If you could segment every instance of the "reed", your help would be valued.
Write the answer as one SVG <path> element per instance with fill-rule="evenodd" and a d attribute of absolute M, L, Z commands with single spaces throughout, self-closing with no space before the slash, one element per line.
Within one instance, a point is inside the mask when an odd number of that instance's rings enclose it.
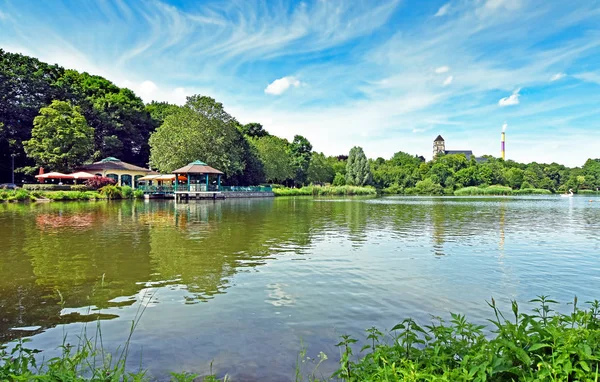
<path fill-rule="evenodd" d="M 308 186 L 300 188 L 274 188 L 273 193 L 277 196 L 373 196 L 377 195 L 376 189 L 372 187 L 367 187 L 349 186 Z"/>

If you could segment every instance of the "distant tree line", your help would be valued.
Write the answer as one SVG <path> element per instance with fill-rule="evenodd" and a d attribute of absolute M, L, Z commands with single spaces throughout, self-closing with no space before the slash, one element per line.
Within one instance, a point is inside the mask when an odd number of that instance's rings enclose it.
<path fill-rule="evenodd" d="M 488 157 L 482 162 L 470 161 L 463 155 L 441 155 L 428 162 L 422 157 L 399 152 L 389 158 L 368 159 L 361 147 L 353 147 L 347 155 L 329 156 L 314 151 L 310 141 L 298 134 L 291 141 L 269 134 L 260 123 L 242 124 L 226 112 L 222 104 L 207 96 L 195 95 L 187 98 L 187 102 L 181 106 L 158 101 L 146 104 L 129 89 L 119 87 L 104 78 L 44 63 L 34 58 L 6 52 L 0 49 L 0 182 L 10 179 L 12 154 L 20 177 L 30 179 L 40 166 L 48 166 L 50 170 L 69 171 L 83 164 L 111 156 L 141 166 L 148 166 L 162 172 L 168 172 L 199 159 L 225 172 L 228 185 L 254 185 L 268 182 L 293 186 L 312 184 L 355 185 L 372 185 L 389 193 L 409 193 L 448 194 L 459 188 L 471 186 L 502 185 L 515 189 L 540 188 L 555 192 L 570 189 L 596 189 L 600 187 L 600 160 L 588 160 L 582 168 L 568 168 L 559 164 L 519 163 Z"/>

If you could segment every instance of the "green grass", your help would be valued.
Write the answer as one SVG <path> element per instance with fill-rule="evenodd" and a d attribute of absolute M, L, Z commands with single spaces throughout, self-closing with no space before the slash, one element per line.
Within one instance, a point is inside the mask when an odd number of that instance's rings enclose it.
<path fill-rule="evenodd" d="M 15 190 L 0 190 L 0 202 L 29 201 L 81 201 L 107 199 L 120 199 L 143 198 L 143 192 L 140 190 L 133 190 L 128 186 L 121 187 L 109 185 L 104 187 L 97 191 L 91 191 L 84 188 L 79 188 L 75 191 L 55 191 L 19 189 Z"/>
<path fill-rule="evenodd" d="M 577 194 L 584 195 L 600 195 L 600 191 L 590 190 L 579 190 L 578 189 Z"/>
<path fill-rule="evenodd" d="M 598 382 L 600 365 L 600 301 L 588 302 L 588 308 L 582 310 L 577 306 L 577 297 L 571 305 L 571 314 L 559 314 L 554 312 L 557 302 L 545 296 L 541 296 L 531 301 L 540 304 L 530 314 L 522 313 L 516 301 L 512 301 L 510 314 L 502 313 L 493 299 L 488 303 L 493 313 L 490 318 L 491 328 L 471 323 L 463 315 L 451 314 L 448 322 L 440 318 L 433 318 L 431 324 L 421 326 L 411 319 L 406 319 L 394 326 L 388 336 L 375 328 L 367 329 L 365 345 L 359 350 L 363 355 L 357 361 L 353 361 L 357 340 L 345 335 L 338 345 L 342 352 L 339 369 L 334 376 L 347 381 L 489 381 L 493 382 L 526 381 L 573 381 Z"/>
<path fill-rule="evenodd" d="M 529 188 L 518 190 L 513 190 L 511 187 L 494 185 L 495 186 L 477 187 L 466 187 L 455 191 L 454 194 L 456 196 L 465 196 L 488 195 L 549 195 L 553 193 L 549 190 L 543 189 Z"/>
<path fill-rule="evenodd" d="M 369 196 L 373 196 L 377 195 L 376 189 L 372 187 L 344 186 L 308 186 L 300 188 L 274 188 L 273 191 L 276 196 L 362 196 L 360 195 Z"/>

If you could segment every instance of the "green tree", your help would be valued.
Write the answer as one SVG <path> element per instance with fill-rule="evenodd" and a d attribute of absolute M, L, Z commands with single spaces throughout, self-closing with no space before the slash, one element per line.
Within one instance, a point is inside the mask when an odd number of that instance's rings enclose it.
<path fill-rule="evenodd" d="M 88 125 L 86 120 L 80 113 L 78 107 L 74 107 L 67 102 L 54 100 L 48 107 L 41 108 L 38 116 L 34 119 L 31 139 L 23 143 L 27 155 L 35 160 L 37 165 L 46 165 L 57 171 L 70 171 L 90 159 L 93 149 L 93 138 L 94 130 Z"/>
<path fill-rule="evenodd" d="M 346 185 L 346 180 L 345 176 L 341 173 L 337 172 L 339 173 L 336 173 L 332 184 L 334 186 L 342 186 Z"/>
<path fill-rule="evenodd" d="M 370 184 L 372 180 L 372 176 L 369 164 L 362 148 L 360 147 L 353 147 L 350 151 L 346 168 L 346 184 L 358 186 L 362 186 Z"/>
<path fill-rule="evenodd" d="M 333 167 L 332 167 L 324 154 L 314 152 L 312 156 L 307 172 L 307 181 L 310 183 L 330 183 L 333 181 L 335 174 Z"/>
<path fill-rule="evenodd" d="M 295 184 L 304 185 L 306 182 L 308 168 L 310 164 L 312 153 L 312 146 L 306 138 L 300 135 L 295 135 L 293 140 L 290 146 L 290 150 L 293 158 L 293 162 L 295 169 L 295 173 L 294 180 Z"/>
<path fill-rule="evenodd" d="M 246 136 L 256 138 L 264 137 L 269 135 L 269 133 L 263 128 L 262 124 L 253 122 L 254 123 L 249 123 L 244 125 L 240 125 L 240 129 L 242 133 Z"/>
<path fill-rule="evenodd" d="M 209 97 L 195 95 L 187 98 L 186 104 L 174 113 L 166 117 L 163 124 L 154 132 L 150 138 L 151 153 L 150 158 L 151 165 L 162 172 L 170 172 L 195 160 L 201 160 L 224 172 L 227 177 L 232 177 L 243 172 L 244 168 L 243 157 L 243 148 L 239 144 L 240 134 L 236 127 L 237 121 L 224 111 L 222 104 Z"/>
<path fill-rule="evenodd" d="M 251 142 L 255 147 L 264 166 L 264 171 L 267 181 L 277 183 L 282 183 L 293 178 L 295 174 L 294 170 L 293 159 L 289 149 L 289 141 L 275 136 L 266 136 L 264 137 L 251 139 Z"/>
<path fill-rule="evenodd" d="M 180 106 L 163 102 L 152 101 L 151 103 L 146 105 L 145 109 L 150 115 L 154 123 L 155 128 L 160 127 L 163 123 L 165 118 L 170 115 L 173 114 L 179 110 Z"/>

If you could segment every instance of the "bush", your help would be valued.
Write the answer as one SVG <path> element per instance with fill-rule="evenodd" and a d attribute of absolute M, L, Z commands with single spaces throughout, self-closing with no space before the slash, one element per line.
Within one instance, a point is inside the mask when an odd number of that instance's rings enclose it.
<path fill-rule="evenodd" d="M 597 381 L 600 368 L 600 301 L 588 302 L 588 309 L 580 309 L 575 298 L 569 314 L 553 313 L 557 303 L 546 296 L 541 296 L 531 301 L 540 305 L 529 314 L 522 313 L 516 301 L 511 302 L 512 314 L 503 315 L 493 298 L 488 304 L 492 310 L 490 322 L 494 325 L 491 336 L 484 326 L 469 323 L 464 315 L 451 313 L 451 319 L 447 322 L 439 317 L 433 317 L 431 325 L 421 326 L 409 317 L 392 328 L 392 341 L 386 341 L 384 334 L 375 328 L 368 329 L 366 342 L 361 351 L 367 351 L 366 355 L 356 362 L 351 361 L 356 340 L 348 336 L 342 336 L 342 341 L 338 345 L 342 351 L 339 370 L 333 376 L 346 381 L 532 381 Z"/>
<path fill-rule="evenodd" d="M 72 185 L 70 188 L 71 191 L 90 191 L 91 189 L 91 188 L 84 184 L 80 185 Z"/>
<path fill-rule="evenodd" d="M 496 186 L 477 187 L 471 186 L 473 187 L 466 187 L 455 191 L 453 195 L 460 196 L 466 196 L 489 195 L 496 195 L 494 196 L 503 195 L 511 195 L 515 192 L 509 187 L 504 186 L 500 186 L 494 185 Z"/>
<path fill-rule="evenodd" d="M 372 187 L 344 186 L 307 186 L 300 188 L 283 188 L 273 189 L 275 196 L 357 196 L 362 195 L 366 196 L 370 195 L 373 196 L 377 194 L 376 189 Z"/>
<path fill-rule="evenodd" d="M 443 195 L 443 189 L 441 185 L 437 183 L 434 183 L 431 179 L 427 178 L 416 183 L 414 190 L 415 193 L 419 195 Z"/>
<path fill-rule="evenodd" d="M 100 194 L 104 196 L 108 199 L 121 199 L 123 196 L 120 187 L 112 185 L 107 185 L 97 190 L 101 193 Z"/>
<path fill-rule="evenodd" d="M 137 190 L 133 191 L 133 197 L 137 199 L 141 199 L 144 198 L 144 192 L 141 190 Z"/>
<path fill-rule="evenodd" d="M 71 185 L 46 184 L 45 184 L 24 184 L 23 189 L 31 191 L 67 191 L 71 190 Z"/>
<path fill-rule="evenodd" d="M 523 189 L 513 191 L 513 194 L 518 195 L 547 195 L 552 194 L 552 192 L 548 190 L 544 189 L 532 188 L 521 188 Z"/>
<path fill-rule="evenodd" d="M 577 194 L 586 195 L 600 195 L 600 191 L 590 190 L 581 190 L 581 189 L 577 191 Z"/>
<path fill-rule="evenodd" d="M 346 185 L 346 180 L 344 175 L 340 173 L 336 173 L 335 177 L 334 177 L 332 185 L 335 186 L 342 186 Z"/>
<path fill-rule="evenodd" d="M 397 195 L 399 194 L 403 194 L 404 192 L 404 188 L 397 184 L 392 184 L 392 185 L 388 187 L 383 189 L 382 192 L 384 194 L 389 194 L 387 195 L 393 194 Z"/>
<path fill-rule="evenodd" d="M 96 176 L 95 178 L 89 179 L 85 182 L 85 184 L 89 189 L 93 189 L 96 190 L 108 185 L 115 185 L 115 180 L 111 178 L 106 177 Z"/>
<path fill-rule="evenodd" d="M 127 199 L 133 198 L 133 189 L 129 186 L 122 186 L 121 188 L 122 198 Z"/>

